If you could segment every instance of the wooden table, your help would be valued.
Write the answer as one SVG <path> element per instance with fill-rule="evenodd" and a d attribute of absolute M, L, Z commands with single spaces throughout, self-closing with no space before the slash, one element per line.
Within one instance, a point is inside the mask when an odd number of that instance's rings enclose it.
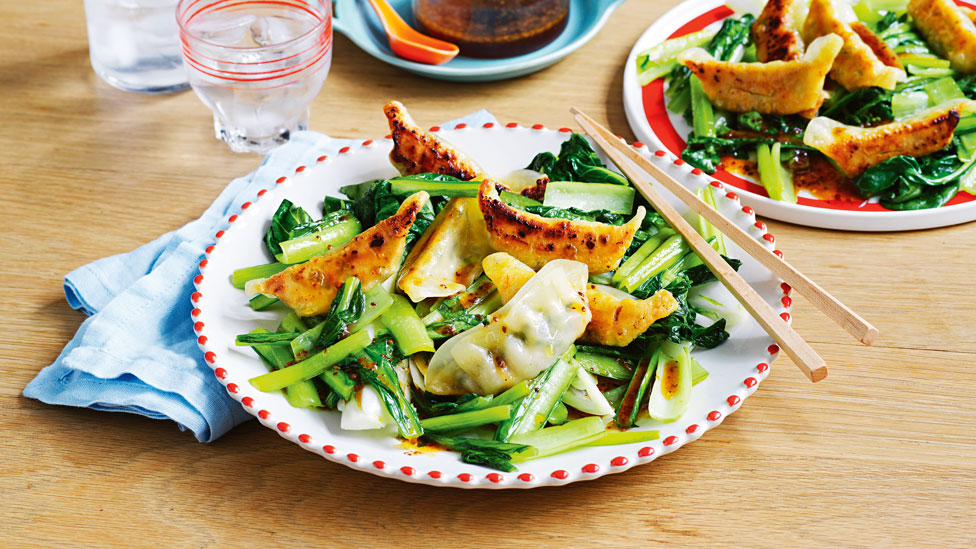
<path fill-rule="evenodd" d="M 976 295 L 971 288 L 976 232 L 973 225 L 898 234 L 844 233 L 768 222 L 789 260 L 878 326 L 882 335 L 873 347 L 862 348 L 800 298 L 795 301 L 794 325 L 831 364 L 830 378 L 813 386 L 782 356 L 759 392 L 721 426 L 680 451 L 625 473 L 560 488 L 498 492 L 437 489 L 378 478 L 333 464 L 284 441 L 253 421 L 240 426 L 213 444 L 200 444 L 169 421 L 46 405 L 20 396 L 25 384 L 55 359 L 85 317 L 64 303 L 63 274 L 94 259 L 132 249 L 199 216 L 229 180 L 257 167 L 260 157 L 234 154 L 213 138 L 209 112 L 192 92 L 163 97 L 120 92 L 99 81 L 89 66 L 82 1 L 62 2 L 6 2 L 0 10 L 5 23 L 0 31 L 0 194 L 4 198 L 0 273 L 5 311 L 0 318 L 0 464 L 0 539 L 17 546 L 31 543 L 103 545 L 388 545 L 750 545 L 974 545 L 976 517 Z M 676 1 L 631 0 L 620 8 L 595 40 L 550 69 L 513 81 L 458 85 L 426 80 L 377 62 L 337 35 L 335 62 L 325 88 L 312 107 L 312 128 L 339 137 L 381 136 L 387 132 L 379 107 L 392 97 L 404 101 L 422 124 L 451 119 L 484 106 L 503 120 L 571 127 L 570 106 L 577 105 L 631 140 L 621 103 L 623 64 L 640 32 Z"/>

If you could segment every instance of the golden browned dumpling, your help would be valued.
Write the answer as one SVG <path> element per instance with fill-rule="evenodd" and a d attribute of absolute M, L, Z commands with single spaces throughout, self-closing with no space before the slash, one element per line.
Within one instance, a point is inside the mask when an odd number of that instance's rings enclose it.
<path fill-rule="evenodd" d="M 417 125 L 402 104 L 397 101 L 391 101 L 384 106 L 384 112 L 388 119 L 394 144 L 390 157 L 392 164 L 402 173 L 408 175 L 423 173 L 434 173 L 454 176 L 462 180 L 470 180 L 480 178 L 482 171 L 476 164 L 465 155 Z"/>
<path fill-rule="evenodd" d="M 951 0 L 911 0 L 907 7 L 907 12 L 914 20 L 915 24 L 930 46 L 941 55 L 950 60 L 952 69 L 970 74 L 976 72 L 976 25 L 971 18 Z"/>
<path fill-rule="evenodd" d="M 677 309 L 678 303 L 670 292 L 662 289 L 649 298 L 641 300 L 616 295 L 593 284 L 588 284 L 586 293 L 592 317 L 581 339 L 586 342 L 615 346 L 627 346 L 643 333 L 656 321 L 669 315 Z"/>
<path fill-rule="evenodd" d="M 534 269 L 540 268 L 549 261 L 556 259 L 570 259 L 586 264 L 590 274 L 601 273 L 615 269 L 629 246 L 645 215 L 644 207 L 639 207 L 636 214 L 628 223 L 618 226 L 586 221 L 547 218 L 513 208 L 500 200 L 497 187 L 505 188 L 500 184 L 489 179 L 484 179 L 480 187 L 478 200 L 493 249 L 507 252 Z"/>
<path fill-rule="evenodd" d="M 702 48 L 692 48 L 679 55 L 679 61 L 689 68 L 701 81 L 704 90 L 710 101 L 717 106 L 735 112 L 756 111 L 767 114 L 800 114 L 812 118 L 824 100 L 823 83 L 837 54 L 843 46 L 843 40 L 835 35 L 827 35 L 813 41 L 802 58 L 794 61 L 774 61 L 767 63 L 738 63 L 718 61 Z"/>
<path fill-rule="evenodd" d="M 769 0 L 751 28 L 751 36 L 756 48 L 756 58 L 763 63 L 774 61 L 791 61 L 799 59 L 804 54 L 804 43 L 795 24 L 793 16 L 793 8 L 794 0 Z"/>
<path fill-rule="evenodd" d="M 945 148 L 950 143 L 962 109 L 976 103 L 965 99 L 950 100 L 902 120 L 868 128 L 848 126 L 826 117 L 814 118 L 808 125 L 803 139 L 804 143 L 817 149 L 833 160 L 844 173 L 851 177 L 859 175 L 868 168 L 890 158 L 902 155 L 921 157 Z"/>
<path fill-rule="evenodd" d="M 293 265 L 283 271 L 256 284 L 254 289 L 263 294 L 276 297 L 302 317 L 327 313 L 340 287 L 349 276 L 357 276 L 360 280 L 364 291 L 394 275 L 399 266 L 406 243 L 406 237 L 420 210 L 429 198 L 426 192 L 419 192 L 405 199 L 395 214 L 364 231 L 342 246 L 302 264 Z"/>
<path fill-rule="evenodd" d="M 831 0 L 811 0 L 804 26 L 804 38 L 809 41 L 822 36 L 833 34 L 842 37 L 843 46 L 834 60 L 829 74 L 835 81 L 848 90 L 855 90 L 875 86 L 893 90 L 897 82 L 904 80 L 907 76 L 904 70 L 883 63 L 872 49 L 850 25 L 839 18 Z M 869 32 L 865 27 L 862 32 Z"/>

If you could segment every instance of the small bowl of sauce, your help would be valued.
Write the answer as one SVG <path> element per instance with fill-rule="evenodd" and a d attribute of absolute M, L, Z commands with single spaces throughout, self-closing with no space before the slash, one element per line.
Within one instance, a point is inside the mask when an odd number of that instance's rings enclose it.
<path fill-rule="evenodd" d="M 458 45 L 462 55 L 479 58 L 500 58 L 517 56 L 540 49 L 555 40 L 566 28 L 569 16 L 570 0 L 413 0 L 413 9 L 419 31 Z"/>

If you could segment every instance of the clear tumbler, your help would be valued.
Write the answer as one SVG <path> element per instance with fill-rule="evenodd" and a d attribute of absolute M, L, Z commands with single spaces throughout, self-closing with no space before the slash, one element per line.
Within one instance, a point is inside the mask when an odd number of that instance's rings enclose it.
<path fill-rule="evenodd" d="M 181 0 L 177 12 L 183 54 L 191 86 L 201 99 L 214 113 L 214 125 L 217 138 L 227 142 L 233 151 L 264 153 L 288 140 L 292 132 L 307 129 L 310 103 L 321 90 L 331 65 L 332 47 L 331 3 L 327 1 L 302 0 Z"/>
<path fill-rule="evenodd" d="M 174 14 L 178 0 L 84 0 L 91 64 L 96 73 L 108 83 L 123 90 L 155 93 L 163 93 L 184 90 L 188 85 L 180 52 L 179 36 Z"/>

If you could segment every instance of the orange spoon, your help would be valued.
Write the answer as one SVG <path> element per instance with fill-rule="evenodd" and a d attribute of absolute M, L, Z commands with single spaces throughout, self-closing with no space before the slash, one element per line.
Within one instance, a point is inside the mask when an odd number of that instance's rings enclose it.
<path fill-rule="evenodd" d="M 386 0 L 368 0 L 380 19 L 388 38 L 390 47 L 396 55 L 406 59 L 422 63 L 436 65 L 446 63 L 459 54 L 459 46 L 423 34 L 410 27 L 389 4 Z"/>

